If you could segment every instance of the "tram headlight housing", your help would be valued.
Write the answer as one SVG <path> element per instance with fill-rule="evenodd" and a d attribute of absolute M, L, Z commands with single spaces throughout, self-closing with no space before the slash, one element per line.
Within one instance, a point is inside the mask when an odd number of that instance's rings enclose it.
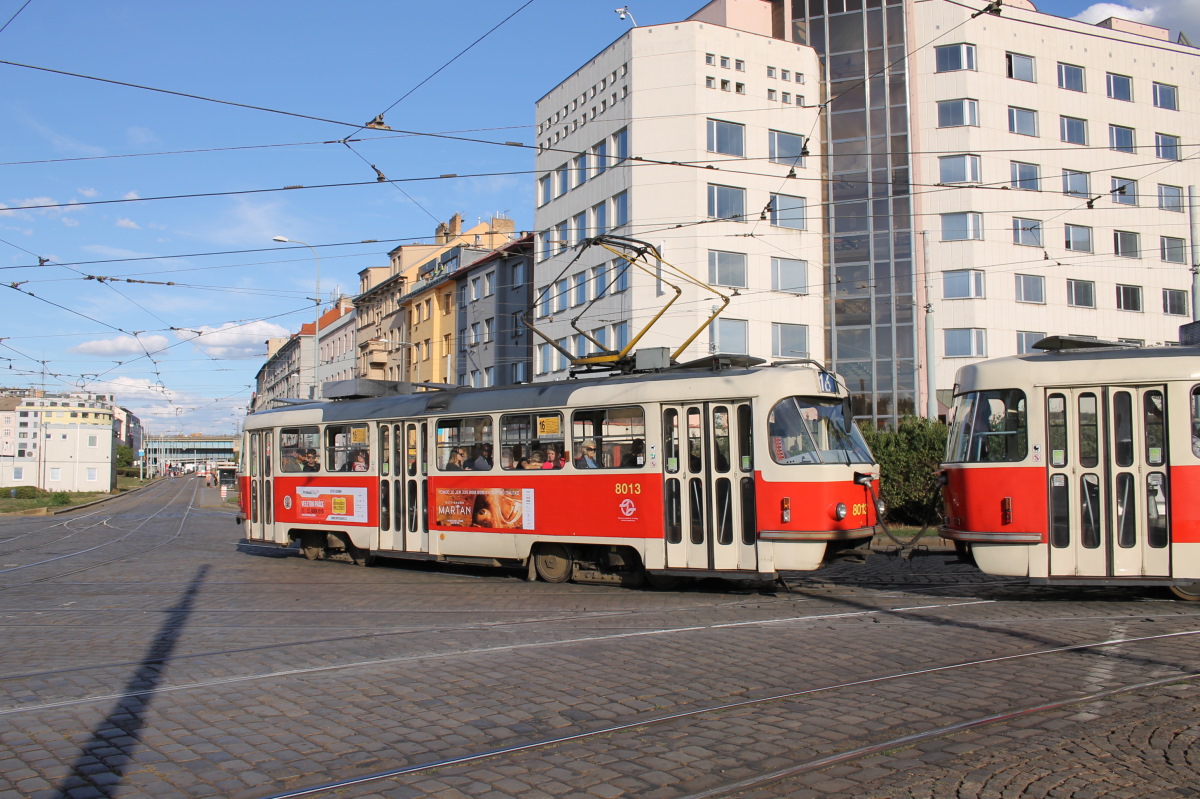
<path fill-rule="evenodd" d="M 834 509 L 834 516 L 836 520 L 840 521 L 846 518 L 849 510 L 844 502 L 838 502 Z"/>
<path fill-rule="evenodd" d="M 783 523 L 789 523 L 791 519 L 790 498 L 786 497 L 781 499 L 781 519 Z"/>

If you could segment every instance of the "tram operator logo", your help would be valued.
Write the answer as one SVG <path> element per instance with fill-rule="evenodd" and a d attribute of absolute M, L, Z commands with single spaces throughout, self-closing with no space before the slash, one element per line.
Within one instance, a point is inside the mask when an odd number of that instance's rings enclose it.
<path fill-rule="evenodd" d="M 626 498 L 620 502 L 619 506 L 621 513 L 626 517 L 632 517 L 637 511 L 636 505 L 632 499 Z"/>

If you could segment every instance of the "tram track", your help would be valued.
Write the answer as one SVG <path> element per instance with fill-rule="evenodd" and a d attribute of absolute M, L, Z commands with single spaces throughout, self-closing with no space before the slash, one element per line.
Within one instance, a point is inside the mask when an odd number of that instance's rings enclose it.
<path fill-rule="evenodd" d="M 157 511 L 143 518 L 141 522 L 130 530 L 117 530 L 126 534 L 100 544 L 20 566 L 0 569 L 0 575 L 57 562 L 68 558 L 75 557 L 125 541 L 143 529 L 151 521 L 166 512 L 188 490 L 186 483 Z M 129 556 L 121 555 L 64 572 L 60 572 L 20 583 L 0 585 L 0 591 L 5 591 L 62 578 L 107 565 L 127 558 Z M 187 521 L 191 501 L 188 508 L 184 509 L 174 533 L 164 540 L 141 549 L 134 558 L 166 545 L 177 539 L 182 533 Z M 192 500 L 198 491 L 197 486 L 192 486 Z M 109 515 L 108 519 L 115 518 Z"/>
<path fill-rule="evenodd" d="M 601 728 L 531 741 L 402 766 L 284 791 L 260 795 L 257 799 L 289 799 L 326 794 L 341 794 L 347 789 L 501 759 L 526 753 L 549 750 L 628 732 L 642 732 L 650 728 L 777 703 L 790 702 L 827 693 L 861 689 L 902 680 L 922 679 L 968 669 L 1131 644 L 1200 635 L 1199 629 L 1157 635 L 1112 639 L 968 661 L 850 681 L 814 688 L 731 702 L 612 725 Z M 797 776 L 931 739 L 950 736 L 970 729 L 1081 704 L 1086 704 L 1122 694 L 1200 679 L 1200 670 L 1151 680 L 1144 680 L 998 712 L 983 714 L 928 730 L 905 734 L 809 759 L 793 765 L 691 794 L 682 795 L 679 799 L 702 799 L 731 795 L 781 782 Z"/>

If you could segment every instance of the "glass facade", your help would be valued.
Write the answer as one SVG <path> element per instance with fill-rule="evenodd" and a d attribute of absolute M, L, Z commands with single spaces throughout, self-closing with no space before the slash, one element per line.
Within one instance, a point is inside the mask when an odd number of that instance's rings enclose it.
<path fill-rule="evenodd" d="M 827 285 L 834 286 L 827 303 L 827 355 L 835 370 L 845 377 L 851 392 L 853 416 L 873 423 L 894 422 L 902 415 L 917 412 L 917 378 L 912 220 L 906 72 L 905 20 L 903 0 L 791 0 L 792 40 L 813 47 L 822 60 L 830 113 L 822 116 L 823 152 L 828 172 L 824 200 L 830 212 L 825 234 Z"/>

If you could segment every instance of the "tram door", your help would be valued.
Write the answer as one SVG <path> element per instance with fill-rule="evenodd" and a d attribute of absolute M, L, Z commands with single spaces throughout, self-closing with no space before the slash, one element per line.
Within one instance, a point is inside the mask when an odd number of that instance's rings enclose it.
<path fill-rule="evenodd" d="M 405 552 L 429 552 L 428 521 L 426 494 L 426 448 L 427 422 L 407 422 L 395 426 L 398 451 L 397 469 L 402 471 L 395 483 L 394 511 L 397 515 L 395 522 L 397 533 L 395 540 Z"/>
<path fill-rule="evenodd" d="M 392 510 L 394 478 L 399 476 L 393 474 L 393 465 L 397 463 L 392 447 L 392 437 L 393 425 L 385 422 L 380 422 L 377 431 L 378 440 L 379 482 L 379 533 L 378 548 L 385 550 L 396 549 L 395 542 L 396 535 Z"/>
<path fill-rule="evenodd" d="M 717 402 L 664 408 L 663 422 L 664 484 L 666 567 L 683 569 L 757 570 L 757 558 L 750 437 L 752 428 L 749 402 Z"/>
<path fill-rule="evenodd" d="M 252 432 L 250 436 L 250 458 L 249 462 L 250 474 L 250 538 L 260 540 L 274 540 L 272 474 L 273 430 Z"/>
<path fill-rule="evenodd" d="M 1168 456 L 1164 386 L 1050 389 L 1046 391 L 1050 577 L 1166 577 L 1170 570 L 1168 516 Z"/>

